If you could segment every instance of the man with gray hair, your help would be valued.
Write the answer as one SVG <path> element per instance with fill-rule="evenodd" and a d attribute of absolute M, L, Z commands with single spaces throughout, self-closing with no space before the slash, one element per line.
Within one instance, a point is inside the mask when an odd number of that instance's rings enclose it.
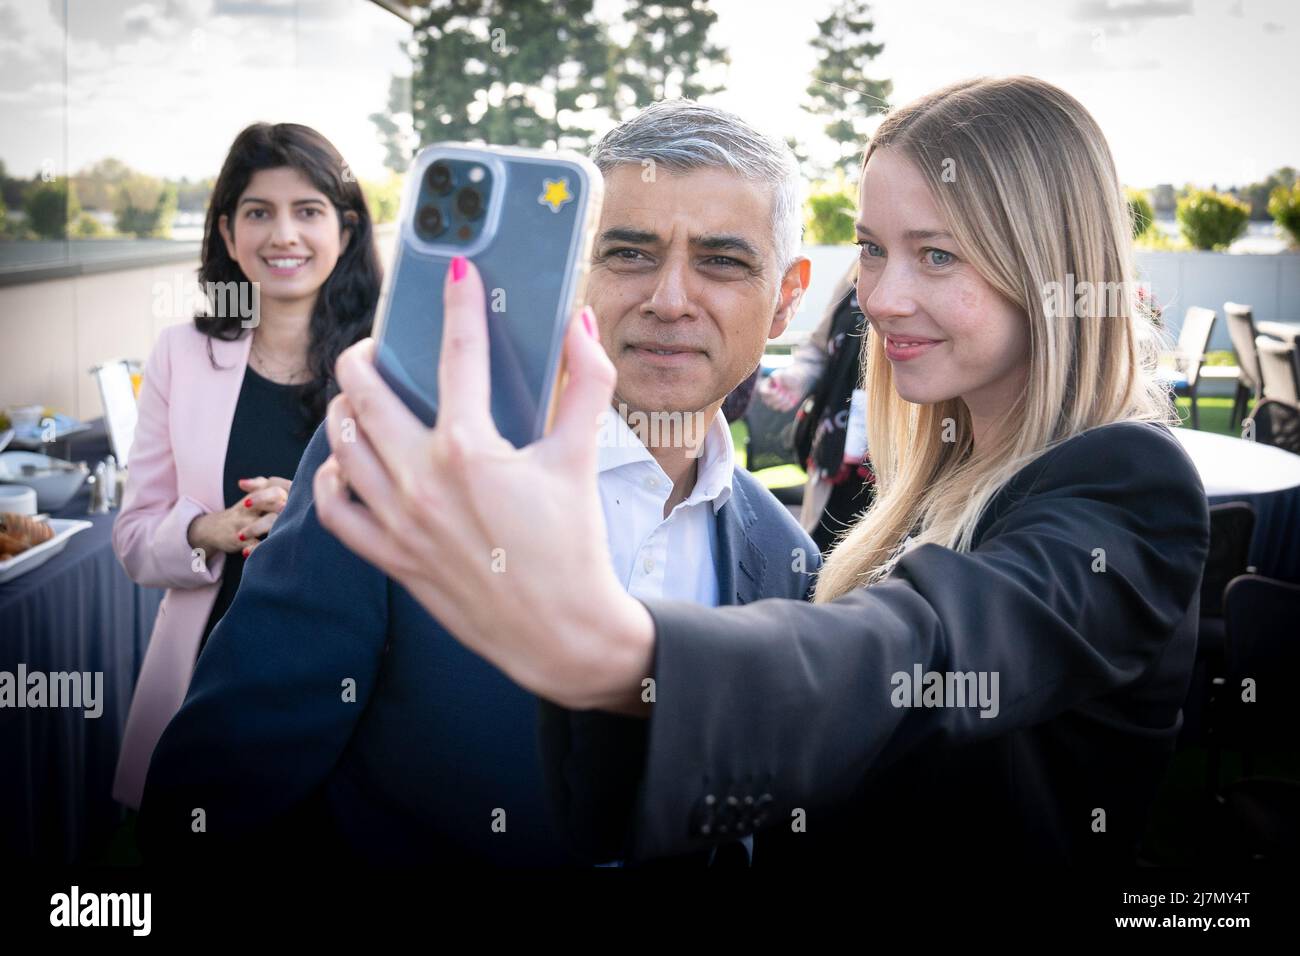
<path fill-rule="evenodd" d="M 623 802 L 592 787 L 588 755 L 610 750 L 629 761 L 644 759 L 645 733 L 604 715 L 576 715 L 562 727 L 570 763 L 544 770 L 538 746 L 538 702 L 456 641 L 404 590 L 321 527 L 312 500 L 312 476 L 330 452 L 322 425 L 303 456 L 285 511 L 252 558 L 263 570 L 247 577 L 199 659 L 186 701 L 157 745 L 147 779 L 138 830 L 148 858 L 303 856 L 378 862 L 540 865 L 574 862 L 559 833 L 576 833 L 575 820 Z M 798 172 L 788 149 L 723 110 L 681 99 L 654 104 L 603 137 L 592 156 L 605 178 L 605 201 L 594 244 L 587 296 L 619 380 L 601 432 L 598 479 L 614 568 L 632 595 L 719 604 L 749 603 L 767 597 L 806 598 L 820 554 L 787 511 L 735 462 L 731 436 L 719 408 L 727 394 L 757 367 L 767 340 L 784 331 L 808 282 L 809 262 L 800 256 Z M 588 863 L 620 859 L 622 847 L 576 847 Z M 726 857 L 745 862 L 752 846 L 730 845 Z"/>

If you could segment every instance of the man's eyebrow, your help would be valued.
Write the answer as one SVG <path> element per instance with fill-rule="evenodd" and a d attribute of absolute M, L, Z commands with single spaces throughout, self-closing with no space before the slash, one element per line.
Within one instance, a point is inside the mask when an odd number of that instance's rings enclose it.
<path fill-rule="evenodd" d="M 630 227 L 611 227 L 600 234 L 600 242 L 609 242 L 613 241 L 624 242 L 642 245 L 653 245 L 661 242 L 660 237 L 652 231 Z"/>
<path fill-rule="evenodd" d="M 690 242 L 699 248 L 711 251 L 736 251 L 755 259 L 762 258 L 759 250 L 747 239 L 740 235 L 726 234 L 718 234 L 692 237 Z"/>
<path fill-rule="evenodd" d="M 924 240 L 940 238 L 954 239 L 951 233 L 940 229 L 905 230 L 903 237 L 909 240 Z M 855 227 L 858 234 L 874 238 L 875 234 L 864 223 L 856 222 Z"/>

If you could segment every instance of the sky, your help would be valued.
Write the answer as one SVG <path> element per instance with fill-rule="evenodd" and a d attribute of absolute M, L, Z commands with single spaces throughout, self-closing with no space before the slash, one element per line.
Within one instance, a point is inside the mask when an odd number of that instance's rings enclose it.
<path fill-rule="evenodd" d="M 409 30 L 400 20 L 365 0 L 67 0 L 67 30 L 62 27 L 64 0 L 0 0 L 0 154 L 11 174 L 30 176 L 45 166 L 75 170 L 110 154 L 154 176 L 213 176 L 231 139 L 248 122 L 292 120 L 315 126 L 331 139 L 362 178 L 382 175 L 383 153 L 367 115 L 385 108 L 390 75 L 410 70 L 398 46 Z M 895 105 L 959 78 L 1030 73 L 1063 87 L 1091 110 L 1108 136 L 1122 179 L 1131 186 L 1192 182 L 1223 187 L 1258 180 L 1281 165 L 1300 166 L 1300 125 L 1296 102 L 1300 3 L 1277 0 L 881 0 L 871 6 L 883 52 L 871 65 L 872 76 L 893 80 Z M 714 35 L 732 57 L 722 92 L 710 98 L 778 136 L 795 135 L 815 157 L 827 155 L 818 119 L 800 109 L 816 54 L 808 44 L 832 0 L 711 0 L 719 18 Z M 602 15 L 616 12 L 624 0 L 597 0 Z"/>

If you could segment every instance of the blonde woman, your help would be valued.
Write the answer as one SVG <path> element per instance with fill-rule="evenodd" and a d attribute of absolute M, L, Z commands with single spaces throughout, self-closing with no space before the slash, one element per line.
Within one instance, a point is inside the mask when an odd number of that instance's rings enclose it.
<path fill-rule="evenodd" d="M 594 854 L 625 848 L 633 861 L 666 856 L 755 831 L 754 860 L 962 862 L 1132 860 L 1178 729 L 1195 651 L 1199 584 L 1208 544 L 1208 508 L 1197 473 L 1168 428 L 1166 399 L 1154 376 L 1149 319 L 1134 306 L 1128 215 L 1109 150 L 1095 121 L 1075 99 L 1040 80 L 1021 77 L 960 83 L 890 114 L 868 147 L 861 182 L 859 300 L 874 330 L 865 360 L 869 443 L 879 483 L 877 499 L 828 559 L 813 604 L 776 600 L 718 610 L 628 597 L 609 568 L 594 477 L 596 413 L 609 401 L 614 376 L 584 314 L 566 340 L 571 380 L 552 434 L 517 451 L 491 428 L 482 284 L 471 267 L 448 279 L 441 423 L 426 431 L 374 374 L 368 340 L 345 352 L 337 368 L 343 391 L 326 414 L 333 454 L 314 476 L 315 503 L 324 526 L 400 582 L 461 641 L 547 700 L 555 809 L 580 846 Z M 623 727 L 628 716 L 643 718 L 644 760 L 601 753 L 601 720 Z M 509 574 L 492 572 L 493 548 L 508 554 Z M 630 763 L 634 777 L 624 787 L 607 776 Z M 341 441 L 346 418 L 360 425 L 357 441 Z M 766 554 L 767 562 L 799 561 L 800 555 Z"/>

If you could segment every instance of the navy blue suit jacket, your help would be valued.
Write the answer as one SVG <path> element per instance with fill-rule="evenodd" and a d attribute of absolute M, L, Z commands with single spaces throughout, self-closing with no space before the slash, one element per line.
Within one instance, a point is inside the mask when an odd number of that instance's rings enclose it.
<path fill-rule="evenodd" d="M 185 702 L 161 738 L 151 762 L 136 833 L 147 859 L 277 856 L 382 862 L 560 865 L 574 860 L 557 834 L 545 794 L 538 742 L 538 700 L 454 640 L 402 587 L 349 550 L 318 522 L 312 494 L 312 476 L 330 452 L 322 425 L 303 455 L 286 508 L 251 560 L 236 598 L 200 656 Z M 719 593 L 723 604 L 742 604 L 773 597 L 804 599 L 821 560 L 816 547 L 788 513 L 747 471 L 736 469 L 731 498 L 717 513 Z M 791 569 L 796 548 L 806 553 L 808 574 Z"/>

